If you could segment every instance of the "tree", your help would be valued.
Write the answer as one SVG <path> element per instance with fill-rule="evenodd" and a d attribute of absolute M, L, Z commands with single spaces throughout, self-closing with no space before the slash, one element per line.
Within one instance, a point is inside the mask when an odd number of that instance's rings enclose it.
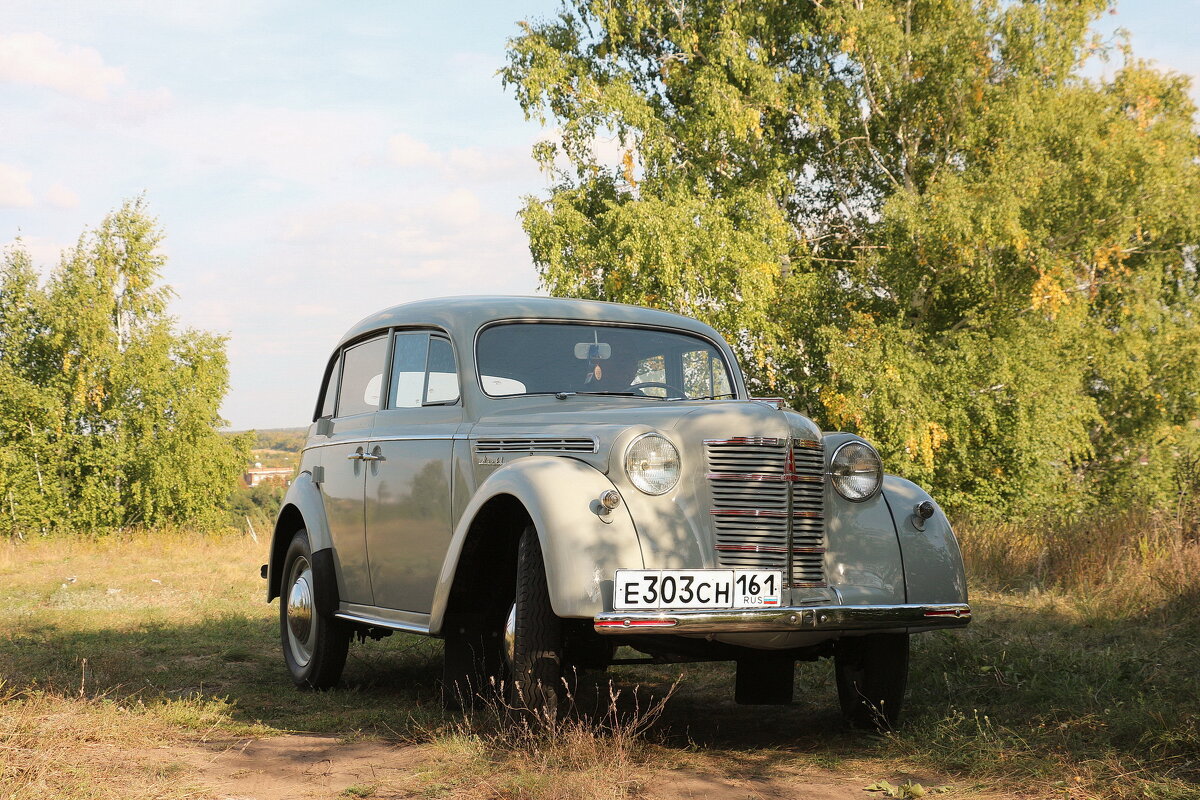
<path fill-rule="evenodd" d="M 227 491 L 248 455 L 249 439 L 221 436 L 219 406 L 229 385 L 223 338 L 192 330 L 177 331 L 167 311 L 170 290 L 158 284 L 165 259 L 158 250 L 162 234 L 140 199 L 127 203 L 78 240 L 42 289 L 20 243 L 7 253 L 0 279 L 0 376 L 4 412 L 0 425 L 0 457 L 5 468 L 0 483 L 12 532 L 58 528 L 102 531 L 128 526 L 185 523 L 207 526 L 220 521 Z"/>
<path fill-rule="evenodd" d="M 1089 25 L 1109 6 L 1104 0 L 1024 2 L 993 0 L 816 0 L 659 2 L 566 2 L 556 20 L 522 26 L 502 75 L 529 116 L 558 125 L 559 140 L 540 143 L 534 154 L 555 181 L 547 198 L 529 198 L 521 215 L 542 280 L 550 292 L 664 307 L 704 319 L 722 331 L 739 351 L 755 390 L 785 396 L 828 428 L 856 430 L 877 443 L 890 469 L 932 486 L 955 509 L 983 515 L 1082 505 L 1115 492 L 1162 501 L 1155 488 L 1200 414 L 1200 349 L 1196 257 L 1200 234 L 1200 151 L 1186 78 L 1153 70 L 1122 47 L 1098 42 Z M 1083 64 L 1117 52 L 1123 64 L 1109 80 L 1084 77 Z M 615 141 L 622 157 L 608 163 L 597 156 L 596 141 Z"/>

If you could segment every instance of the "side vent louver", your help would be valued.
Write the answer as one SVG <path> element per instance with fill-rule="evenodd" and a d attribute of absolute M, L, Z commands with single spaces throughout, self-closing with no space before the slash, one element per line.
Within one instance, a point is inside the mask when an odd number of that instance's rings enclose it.
<path fill-rule="evenodd" d="M 547 453 L 597 453 L 597 441 L 592 438 L 568 438 L 530 437 L 528 438 L 480 438 L 475 442 L 476 453 Z"/>

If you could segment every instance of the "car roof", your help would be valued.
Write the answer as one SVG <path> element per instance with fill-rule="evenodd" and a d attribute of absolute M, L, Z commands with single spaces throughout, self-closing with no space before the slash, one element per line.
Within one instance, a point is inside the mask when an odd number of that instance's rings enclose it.
<path fill-rule="evenodd" d="M 530 296 L 459 296 L 422 300 L 394 306 L 367 316 L 351 327 L 339 342 L 338 347 L 369 333 L 394 326 L 438 327 L 446 330 L 459 341 L 470 340 L 481 326 L 491 322 L 505 320 L 538 319 L 641 324 L 673 328 L 697 333 L 718 341 L 722 340 L 720 334 L 708 325 L 678 314 L 632 305 L 585 300 Z"/>

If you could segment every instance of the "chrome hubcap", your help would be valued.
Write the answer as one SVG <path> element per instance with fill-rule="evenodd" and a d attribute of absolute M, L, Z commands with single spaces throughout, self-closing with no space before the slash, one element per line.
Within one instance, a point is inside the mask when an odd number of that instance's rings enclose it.
<path fill-rule="evenodd" d="M 511 607 L 505 623 L 504 630 L 503 653 L 510 671 L 514 670 L 515 652 L 516 614 L 516 608 L 515 603 Z"/>
<path fill-rule="evenodd" d="M 286 610 L 289 645 L 294 659 L 299 666 L 305 666 L 312 657 L 315 634 L 313 613 L 312 572 L 308 560 L 302 557 L 296 559 L 291 569 L 291 587 L 289 591 Z"/>

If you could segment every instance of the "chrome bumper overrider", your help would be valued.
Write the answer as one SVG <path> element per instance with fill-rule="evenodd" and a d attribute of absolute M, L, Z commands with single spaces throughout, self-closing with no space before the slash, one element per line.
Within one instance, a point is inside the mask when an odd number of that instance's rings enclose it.
<path fill-rule="evenodd" d="M 814 606 L 756 609 L 607 612 L 597 615 L 593 621 L 597 633 L 613 635 L 665 633 L 689 634 L 747 632 L 798 632 L 918 628 L 923 629 L 961 627 L 967 625 L 971 618 L 970 606 L 966 604 L 906 604 L 902 605 L 858 605 Z"/>

